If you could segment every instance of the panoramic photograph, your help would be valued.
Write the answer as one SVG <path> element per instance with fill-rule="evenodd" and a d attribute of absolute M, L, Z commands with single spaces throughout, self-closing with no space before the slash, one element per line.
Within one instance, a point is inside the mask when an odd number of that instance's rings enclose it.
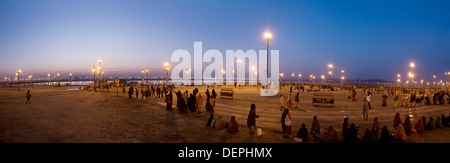
<path fill-rule="evenodd" d="M 449 95 L 450 63 L 450 1 L 312 1 L 308 0 L 292 1 L 263 0 L 259 1 L 185 0 L 33 0 L 0 0 L 0 143 L 186 143 L 296 144 L 381 144 L 450 143 L 450 100 Z M 241 156 L 241 148 L 221 148 L 220 152 L 194 149 L 188 145 L 171 152 L 174 157 L 209 157 L 214 154 L 223 157 Z M 276 148 L 261 148 L 250 151 L 253 157 L 272 157 Z"/>

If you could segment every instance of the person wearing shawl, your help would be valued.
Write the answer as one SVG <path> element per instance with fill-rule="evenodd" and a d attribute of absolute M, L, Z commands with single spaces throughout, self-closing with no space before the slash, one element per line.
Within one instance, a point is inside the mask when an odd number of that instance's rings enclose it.
<path fill-rule="evenodd" d="M 170 96 L 166 95 L 166 101 L 165 101 L 167 105 L 166 106 L 167 111 L 173 110 L 172 109 L 172 103 L 171 105 L 172 101 L 170 100 Z"/>
<path fill-rule="evenodd" d="M 362 142 L 365 143 L 374 143 L 375 141 L 374 135 L 369 128 L 366 128 L 363 136 L 362 137 Z"/>
<path fill-rule="evenodd" d="M 422 119 L 419 119 L 417 123 L 414 125 L 414 129 L 415 129 L 417 133 L 423 133 L 425 128 L 424 127 Z"/>
<path fill-rule="evenodd" d="M 382 143 L 389 143 L 390 141 L 390 139 L 389 130 L 388 130 L 386 125 L 384 125 L 382 130 L 381 131 L 380 137 L 379 141 Z"/>
<path fill-rule="evenodd" d="M 387 107 L 387 100 L 388 96 L 386 95 L 381 96 L 383 97 L 382 103 L 382 107 Z"/>
<path fill-rule="evenodd" d="M 195 106 L 196 98 L 192 95 L 194 94 L 190 94 L 188 98 L 188 100 L 187 105 L 189 109 L 191 112 L 195 112 L 196 110 Z"/>
<path fill-rule="evenodd" d="M 394 119 L 393 126 L 395 128 L 399 127 L 399 126 L 401 123 L 400 113 L 398 112 L 397 112 Z"/>
<path fill-rule="evenodd" d="M 226 123 L 222 120 L 222 116 L 219 116 L 217 120 L 215 122 L 214 127 L 219 130 L 223 129 L 228 124 Z"/>
<path fill-rule="evenodd" d="M 254 134 L 256 127 L 256 118 L 260 118 L 258 117 L 260 116 L 256 115 L 256 108 L 255 104 L 252 104 L 251 106 L 251 110 L 249 112 L 247 121 L 247 125 L 250 131 L 250 134 Z"/>
<path fill-rule="evenodd" d="M 422 116 L 422 123 L 424 127 L 424 132 L 426 129 L 426 125 L 427 125 L 425 116 Z"/>
<path fill-rule="evenodd" d="M 393 107 L 396 108 L 400 107 L 399 106 L 398 101 L 399 96 L 397 95 L 394 99 L 394 103 Z"/>
<path fill-rule="evenodd" d="M 331 126 L 328 126 L 328 130 L 326 127 L 324 136 L 325 138 L 324 140 L 328 143 L 336 143 L 337 141 L 337 133 L 334 129 L 333 126 L 329 125 Z"/>
<path fill-rule="evenodd" d="M 435 123 L 435 127 L 438 128 L 443 128 L 442 124 L 441 123 L 441 117 L 438 116 L 436 122 Z"/>
<path fill-rule="evenodd" d="M 350 124 L 349 125 L 348 119 L 349 119 L 347 115 L 341 124 L 343 137 L 344 143 L 348 142 L 350 138 L 349 128 Z"/>
<path fill-rule="evenodd" d="M 291 134 L 291 125 L 292 121 L 291 117 L 289 113 L 289 109 L 285 109 L 282 115 L 281 121 L 282 125 L 283 132 L 285 137 L 287 137 L 288 134 Z"/>
<path fill-rule="evenodd" d="M 319 122 L 316 115 L 315 117 L 314 115 L 311 128 L 310 134 L 313 135 L 314 138 L 318 138 L 317 137 L 316 135 L 320 135 L 320 127 Z"/>
<path fill-rule="evenodd" d="M 399 128 L 398 126 L 394 133 L 394 139 L 398 141 L 402 141 L 406 142 L 407 140 L 405 133 L 404 128 L 402 124 L 399 124 Z"/>
<path fill-rule="evenodd" d="M 405 131 L 406 135 L 409 136 L 412 134 L 412 125 L 410 120 L 410 116 L 408 115 L 405 120 L 403 124 Z"/>
<path fill-rule="evenodd" d="M 377 117 L 375 117 L 373 122 L 371 130 L 374 136 L 375 140 L 376 140 L 378 139 L 378 135 L 380 131 L 380 129 L 381 127 Z"/>
<path fill-rule="evenodd" d="M 199 115 L 201 112 L 201 106 L 203 102 L 203 99 L 201 94 L 200 92 L 197 96 L 197 107 L 199 108 L 197 108 Z"/>
<path fill-rule="evenodd" d="M 432 117 L 430 117 L 430 121 L 428 123 L 426 127 L 426 129 L 431 131 L 435 129 L 436 128 L 435 123 Z"/>
<path fill-rule="evenodd" d="M 300 128 L 296 137 L 302 139 L 303 142 L 307 142 L 308 140 L 308 132 L 306 128 L 304 123 L 302 123 L 301 128 Z"/>
<path fill-rule="evenodd" d="M 362 119 L 367 120 L 368 120 L 368 102 L 367 98 L 364 98 L 363 111 L 362 113 L 364 118 Z"/>
<path fill-rule="evenodd" d="M 287 105 L 290 109 L 292 106 L 291 93 L 290 95 L 290 92 L 287 98 Z"/>
<path fill-rule="evenodd" d="M 294 99 L 295 103 L 294 101 L 295 109 L 299 108 L 297 107 L 299 103 L 299 93 L 298 91 L 295 97 L 295 101 Z"/>
<path fill-rule="evenodd" d="M 446 115 L 441 115 L 441 125 L 444 127 L 450 127 L 449 123 L 446 117 L 444 116 Z"/>
<path fill-rule="evenodd" d="M 352 91 L 352 101 L 356 101 L 356 90 L 354 88 Z"/>
<path fill-rule="evenodd" d="M 352 141 L 356 142 L 358 140 L 357 137 L 359 129 L 358 125 L 357 127 L 354 123 L 352 123 L 349 130 L 349 136 L 350 134 L 349 138 L 351 142 Z"/>
<path fill-rule="evenodd" d="M 235 121 L 235 116 L 232 116 L 230 120 L 230 122 L 228 128 L 228 132 L 231 133 L 235 133 L 239 132 L 239 127 L 236 120 Z"/>

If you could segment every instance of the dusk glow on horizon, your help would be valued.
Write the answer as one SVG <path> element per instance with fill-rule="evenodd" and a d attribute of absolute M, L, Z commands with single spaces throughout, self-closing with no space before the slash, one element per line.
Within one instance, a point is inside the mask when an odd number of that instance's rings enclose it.
<path fill-rule="evenodd" d="M 280 71 L 287 73 L 319 76 L 326 74 L 335 79 L 376 79 L 405 82 L 411 79 L 408 75 L 412 69 L 415 81 L 433 82 L 435 74 L 439 80 L 446 79 L 444 72 L 450 72 L 450 12 L 448 12 L 449 1 L 389 1 L 363 2 L 354 0 L 344 1 L 213 1 L 204 0 L 186 1 L 181 0 L 155 1 L 137 0 L 133 1 L 119 0 L 70 0 L 60 1 L 56 0 L 16 1 L 0 0 L 0 78 L 13 75 L 20 69 L 26 76 L 39 73 L 45 78 L 50 72 L 53 76 L 59 72 L 68 77 L 69 73 L 80 74 L 92 74 L 92 67 L 100 60 L 106 73 L 132 73 L 140 75 L 142 69 L 148 69 L 150 76 L 165 76 L 164 63 L 169 62 L 173 52 L 179 49 L 184 49 L 194 54 L 194 42 L 203 42 L 203 52 L 215 49 L 225 54 L 225 50 L 266 50 L 266 40 L 270 39 L 270 50 L 279 50 Z M 170 67 L 176 66 L 171 63 Z"/>

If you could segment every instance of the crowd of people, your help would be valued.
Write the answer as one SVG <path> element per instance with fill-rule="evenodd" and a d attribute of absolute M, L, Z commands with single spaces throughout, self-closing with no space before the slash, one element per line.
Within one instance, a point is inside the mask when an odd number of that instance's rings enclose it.
<path fill-rule="evenodd" d="M 341 130 L 336 130 L 332 124 L 321 130 L 318 116 L 314 116 L 309 131 L 304 122 L 293 139 L 298 142 L 311 142 L 309 141 L 332 143 L 341 142 L 348 143 L 355 142 L 372 143 L 379 142 L 383 143 L 396 142 L 408 142 L 408 137 L 414 133 L 422 133 L 440 128 L 450 127 L 450 113 L 448 117 L 443 116 L 437 117 L 435 121 L 431 116 L 427 122 L 426 117 L 419 118 L 416 123 L 411 123 L 411 117 L 408 115 L 402 124 L 400 114 L 397 112 L 394 118 L 394 130 L 390 131 L 386 125 L 381 126 L 378 117 L 374 117 L 372 127 L 363 129 L 362 136 L 358 136 L 359 129 L 359 125 L 354 123 L 349 123 L 349 116 L 345 116 L 339 126 Z M 135 98 L 148 99 L 164 99 L 168 111 L 172 111 L 174 94 L 176 98 L 176 109 L 182 113 L 202 113 L 203 102 L 205 101 L 204 109 L 209 115 L 206 126 L 220 130 L 225 129 L 230 133 L 238 133 L 240 129 L 235 116 L 231 116 L 229 121 L 222 119 L 222 116 L 215 117 L 214 113 L 215 101 L 217 94 L 214 89 L 207 89 L 203 96 L 196 87 L 192 92 L 186 90 L 185 92 L 177 91 L 173 91 L 175 86 L 157 85 L 148 85 L 143 86 L 130 86 L 127 92 L 124 85 L 123 89 L 123 93 L 128 93 L 128 97 L 132 99 L 135 94 Z M 447 93 L 437 91 L 432 94 L 427 94 L 417 97 L 415 92 L 408 96 L 404 94 L 400 95 L 396 95 L 386 90 L 391 97 L 395 95 L 394 102 L 394 108 L 399 106 L 416 107 L 418 102 L 421 105 L 431 105 L 446 104 L 449 102 Z M 292 134 L 292 121 L 293 117 L 289 114 L 290 109 L 296 109 L 300 101 L 299 92 L 292 94 L 292 87 L 290 87 L 290 92 L 286 99 L 280 93 L 281 126 L 282 136 L 289 139 Z M 256 104 L 251 104 L 247 120 L 247 126 L 250 135 L 259 134 L 256 125 L 256 119 L 260 117 L 256 112 Z M 372 108 L 370 103 L 373 89 L 363 89 L 367 96 L 364 98 L 363 111 L 364 120 L 368 120 L 368 110 Z M 349 100 L 355 101 L 356 92 L 355 89 L 350 89 L 348 96 Z M 386 107 L 388 95 L 382 95 L 382 107 Z M 304 87 L 299 88 L 304 89 Z"/>
<path fill-rule="evenodd" d="M 397 112 L 394 118 L 393 125 L 394 130 L 390 131 L 386 125 L 381 126 L 380 122 L 378 121 L 378 117 L 375 116 L 371 127 L 365 128 L 362 136 L 358 136 L 359 126 L 356 124 L 349 122 L 349 116 L 345 116 L 339 125 L 341 129 L 341 137 L 331 124 L 323 130 L 323 135 L 320 137 L 320 126 L 316 116 L 313 117 L 310 133 L 303 122 L 294 139 L 299 142 L 308 142 L 312 136 L 314 142 L 333 143 L 339 142 L 348 143 L 389 143 L 394 142 L 403 143 L 408 142 L 408 137 L 415 133 L 422 134 L 425 132 L 443 128 L 446 127 L 450 127 L 450 114 L 446 117 L 442 115 L 434 120 L 434 117 L 429 117 L 428 123 L 425 116 L 423 116 L 417 120 L 417 123 L 411 123 L 411 117 L 408 115 L 402 124 L 400 113 Z M 282 127 L 284 132 L 285 127 Z"/>

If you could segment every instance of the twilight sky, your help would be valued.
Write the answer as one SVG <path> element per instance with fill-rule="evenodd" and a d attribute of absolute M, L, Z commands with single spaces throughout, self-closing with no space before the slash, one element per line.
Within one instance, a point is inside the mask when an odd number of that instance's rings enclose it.
<path fill-rule="evenodd" d="M 175 50 L 182 49 L 188 50 L 193 57 L 193 41 L 203 41 L 203 52 L 210 49 L 217 49 L 225 56 L 225 50 L 264 50 L 267 46 L 262 34 L 269 30 L 273 36 L 269 48 L 280 50 L 280 70 L 288 74 L 292 72 L 301 73 L 305 76 L 312 74 L 319 76 L 328 72 L 327 64 L 334 64 L 334 74 L 338 74 L 344 68 L 346 78 L 396 80 L 396 74 L 400 73 L 404 81 L 411 61 L 416 63 L 414 70 L 418 79 L 432 81 L 432 75 L 436 74 L 440 79 L 444 79 L 444 72 L 450 71 L 450 0 L 422 1 L 407 0 L 389 1 L 365 1 L 357 0 L 335 1 L 311 1 L 307 0 L 291 1 L 232 0 L 64 0 L 0 0 L 0 75 L 14 74 L 20 68 L 26 73 L 73 72 L 87 74 L 98 59 L 102 59 L 106 72 L 138 72 L 143 68 L 148 67 L 156 73 L 162 72 L 164 62 L 170 61 L 170 56 Z"/>

